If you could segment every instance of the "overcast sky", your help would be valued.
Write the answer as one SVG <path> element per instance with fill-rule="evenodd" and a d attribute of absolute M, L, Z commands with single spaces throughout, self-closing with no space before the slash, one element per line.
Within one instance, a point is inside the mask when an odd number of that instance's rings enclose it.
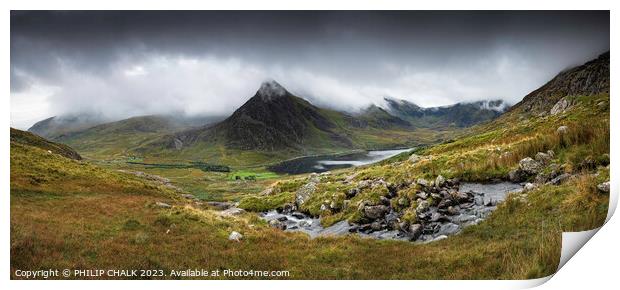
<path fill-rule="evenodd" d="M 584 62 L 609 49 L 609 12 L 601 12 L 314 12 L 161 12 L 34 12 L 12 11 L 11 18 L 11 125 L 23 129 L 42 119 L 52 116 L 81 113 L 100 114 L 111 119 L 150 114 L 226 115 L 252 97 L 264 79 L 275 79 L 290 91 L 320 106 L 351 111 L 371 103 L 379 104 L 385 95 L 408 100 L 424 107 L 446 105 L 458 102 L 501 98 L 513 104 L 564 69 Z"/>

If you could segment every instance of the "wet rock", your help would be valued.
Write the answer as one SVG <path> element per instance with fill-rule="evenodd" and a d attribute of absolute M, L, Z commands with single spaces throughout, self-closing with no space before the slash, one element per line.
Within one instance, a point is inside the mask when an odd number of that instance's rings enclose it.
<path fill-rule="evenodd" d="M 459 213 L 459 209 L 461 209 L 457 206 L 450 206 L 448 207 L 446 212 L 451 215 L 455 215 Z"/>
<path fill-rule="evenodd" d="M 515 170 L 511 170 L 508 174 L 508 179 L 512 182 L 517 183 L 522 181 L 526 179 L 527 177 L 527 176 L 524 172 L 519 169 L 513 169 Z"/>
<path fill-rule="evenodd" d="M 445 235 L 452 235 L 458 233 L 460 229 L 460 226 L 456 224 L 452 223 L 444 223 L 439 229 L 438 234 Z"/>
<path fill-rule="evenodd" d="M 157 202 L 154 204 L 158 207 L 163 208 L 171 208 L 172 206 L 166 203 L 162 202 Z"/>
<path fill-rule="evenodd" d="M 539 162 L 529 157 L 527 157 L 519 161 L 519 169 L 525 173 L 530 175 L 534 175 L 541 171 L 542 169 L 542 164 Z"/>
<path fill-rule="evenodd" d="M 411 239 L 411 240 L 415 240 L 419 238 L 423 231 L 423 226 L 420 224 L 413 224 L 409 226 L 408 232 Z"/>
<path fill-rule="evenodd" d="M 600 192 L 608 194 L 609 192 L 610 194 L 610 182 L 608 181 L 606 182 L 604 182 L 597 185 L 597 188 Z"/>
<path fill-rule="evenodd" d="M 295 204 L 291 203 L 286 203 L 288 204 L 284 204 L 280 210 L 277 211 L 283 213 L 285 214 L 292 213 L 297 210 L 297 206 Z"/>
<path fill-rule="evenodd" d="M 301 213 L 297 212 L 293 212 L 292 214 L 291 212 L 291 216 L 293 216 L 295 218 L 300 219 L 304 219 L 305 217 L 305 215 Z"/>
<path fill-rule="evenodd" d="M 454 204 L 454 202 L 450 199 L 442 199 L 437 206 L 440 209 L 445 209 Z"/>
<path fill-rule="evenodd" d="M 373 206 L 365 206 L 363 212 L 365 217 L 366 217 L 372 220 L 378 219 L 384 217 L 389 211 L 389 207 L 385 205 L 375 205 Z"/>
<path fill-rule="evenodd" d="M 458 203 L 463 203 L 471 201 L 471 197 L 466 193 L 457 191 L 452 194 L 451 193 L 451 198 L 455 200 Z"/>
<path fill-rule="evenodd" d="M 276 219 L 279 221 L 282 222 L 289 220 L 288 219 L 286 216 L 283 216 Z"/>
<path fill-rule="evenodd" d="M 228 238 L 228 240 L 233 241 L 239 242 L 243 239 L 243 235 L 238 232 L 234 231 L 232 232 L 231 232 Z"/>
<path fill-rule="evenodd" d="M 270 226 L 281 230 L 286 230 L 287 227 L 286 224 L 281 221 L 277 220 L 279 219 L 273 219 L 275 220 L 270 220 L 269 223 Z"/>
<path fill-rule="evenodd" d="M 534 185 L 536 184 L 530 183 L 529 182 L 524 185 L 524 189 L 523 189 L 525 192 L 534 190 L 538 186 Z"/>
<path fill-rule="evenodd" d="M 382 229 L 383 227 L 381 223 L 377 221 L 376 221 L 372 223 L 371 222 L 370 228 L 374 231 L 378 231 Z"/>
<path fill-rule="evenodd" d="M 567 133 L 569 128 L 566 126 L 561 126 L 556 129 L 556 131 L 557 133 L 563 135 L 561 134 L 565 134 Z"/>

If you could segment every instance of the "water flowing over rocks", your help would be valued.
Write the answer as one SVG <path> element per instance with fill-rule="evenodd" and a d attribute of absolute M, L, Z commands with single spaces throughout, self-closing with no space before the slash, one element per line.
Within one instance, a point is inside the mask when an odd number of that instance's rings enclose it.
<path fill-rule="evenodd" d="M 322 236 L 337 236 L 355 234 L 365 237 L 380 239 L 393 239 L 420 242 L 432 242 L 444 239 L 451 235 L 457 234 L 465 227 L 479 223 L 486 218 L 496 207 L 498 203 L 503 201 L 508 193 L 521 191 L 523 187 L 519 184 L 504 182 L 491 184 L 469 183 L 460 183 L 456 180 L 449 180 L 438 176 L 433 183 L 422 179 L 416 182 L 422 186 L 422 190 L 417 196 L 416 218 L 413 223 L 403 219 L 403 213 L 391 208 L 388 197 L 387 202 L 373 205 L 362 202 L 358 208 L 363 215 L 363 222 L 350 224 L 347 220 L 340 221 L 328 227 L 323 227 L 319 219 L 296 211 L 292 208 L 269 211 L 261 215 L 271 226 L 286 231 L 298 231 L 306 233 L 312 238 Z M 383 180 L 368 181 L 359 182 L 358 187 L 388 186 Z M 310 177 L 308 183 L 312 183 L 314 177 Z"/>

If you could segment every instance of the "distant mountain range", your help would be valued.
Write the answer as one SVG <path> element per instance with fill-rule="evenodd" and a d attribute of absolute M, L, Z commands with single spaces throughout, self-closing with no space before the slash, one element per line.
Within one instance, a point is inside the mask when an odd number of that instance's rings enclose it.
<path fill-rule="evenodd" d="M 112 153 L 106 148 L 113 147 L 116 154 L 135 152 L 142 154 L 161 154 L 166 150 L 170 154 L 181 151 L 204 152 L 214 147 L 242 150 L 314 153 L 348 150 L 414 146 L 418 144 L 439 141 L 443 133 L 490 120 L 500 115 L 508 106 L 501 101 L 461 103 L 450 106 L 431 108 L 422 108 L 408 101 L 386 98 L 385 104 L 368 106 L 356 113 L 342 112 L 315 106 L 302 98 L 295 96 L 274 80 L 263 82 L 255 95 L 224 120 L 191 119 L 167 116 L 148 116 L 136 117 L 114 122 L 102 123 L 101 119 L 82 116 L 49 118 L 34 125 L 29 131 L 51 139 L 69 144 L 80 150 Z"/>
<path fill-rule="evenodd" d="M 496 118 L 510 107 L 508 104 L 501 100 L 481 101 L 465 103 L 458 103 L 450 106 L 423 108 L 405 100 L 401 100 L 390 98 L 384 98 L 386 103 L 388 112 L 409 122 L 413 125 L 418 127 L 433 128 L 454 126 L 460 128 L 467 127 Z"/>

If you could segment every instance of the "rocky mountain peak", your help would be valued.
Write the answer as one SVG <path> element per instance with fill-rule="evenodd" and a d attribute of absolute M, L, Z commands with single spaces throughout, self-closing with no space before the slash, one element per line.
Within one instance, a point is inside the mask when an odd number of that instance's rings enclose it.
<path fill-rule="evenodd" d="M 257 96 L 258 96 L 264 101 L 270 101 L 276 98 L 278 98 L 289 94 L 287 90 L 277 82 L 272 79 L 270 79 L 263 82 L 257 92 Z"/>

